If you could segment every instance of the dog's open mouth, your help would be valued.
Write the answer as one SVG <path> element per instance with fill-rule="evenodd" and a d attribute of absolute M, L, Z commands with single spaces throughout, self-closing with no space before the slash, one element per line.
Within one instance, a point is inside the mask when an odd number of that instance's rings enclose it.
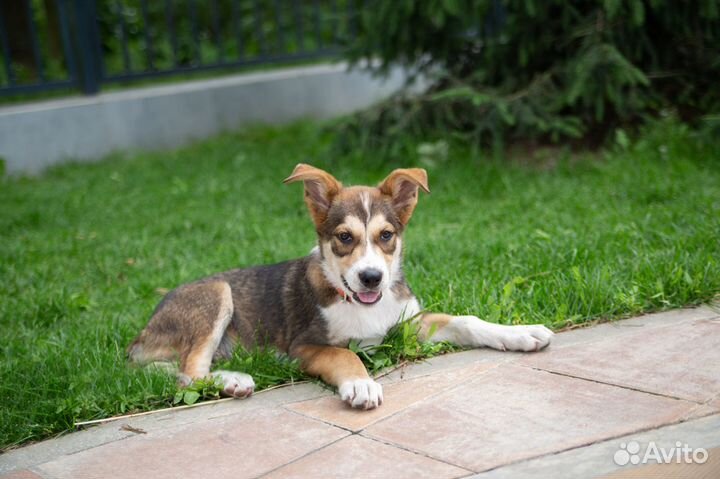
<path fill-rule="evenodd" d="M 366 292 L 359 292 L 353 294 L 353 298 L 358 302 L 368 305 L 374 304 L 378 302 L 382 297 L 382 293 L 378 291 L 368 291 Z"/>
<path fill-rule="evenodd" d="M 352 297 L 356 302 L 367 305 L 371 305 L 377 303 L 381 299 L 382 295 L 382 291 L 375 291 L 355 292 L 349 285 L 344 276 L 340 276 L 344 286 L 352 293 Z"/>

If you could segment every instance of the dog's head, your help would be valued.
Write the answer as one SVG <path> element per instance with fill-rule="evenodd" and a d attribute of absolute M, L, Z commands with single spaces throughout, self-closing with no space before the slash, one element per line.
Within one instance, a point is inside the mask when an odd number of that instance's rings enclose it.
<path fill-rule="evenodd" d="M 299 164 L 284 183 L 304 181 L 305 201 L 315 224 L 326 277 L 334 286 L 353 298 L 355 302 L 367 305 L 375 304 L 401 275 L 401 258 L 402 234 L 417 204 L 419 188 L 429 193 L 426 170 L 417 168 L 395 170 L 376 187 L 357 186 L 345 187 L 329 173 L 306 164 Z"/>

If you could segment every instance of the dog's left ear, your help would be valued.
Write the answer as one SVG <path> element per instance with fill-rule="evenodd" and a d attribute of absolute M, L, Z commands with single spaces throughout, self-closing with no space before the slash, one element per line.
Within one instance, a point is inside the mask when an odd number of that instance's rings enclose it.
<path fill-rule="evenodd" d="M 409 169 L 398 169 L 393 171 L 378 187 L 383 194 L 392 197 L 392 204 L 401 223 L 405 225 L 408 223 L 418 201 L 418 189 L 421 189 L 427 193 L 430 193 L 426 170 L 419 168 L 411 168 Z"/>
<path fill-rule="evenodd" d="M 282 182 L 287 184 L 299 181 L 304 181 L 305 195 L 305 201 L 315 224 L 318 228 L 325 221 L 333 199 L 342 189 L 342 184 L 331 175 L 323 170 L 303 163 L 297 165 L 291 175 Z"/>

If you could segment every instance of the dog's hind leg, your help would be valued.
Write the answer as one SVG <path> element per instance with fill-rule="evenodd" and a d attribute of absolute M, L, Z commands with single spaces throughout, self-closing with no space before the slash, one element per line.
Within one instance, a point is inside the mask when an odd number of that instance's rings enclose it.
<path fill-rule="evenodd" d="M 181 384 L 186 385 L 196 379 L 212 376 L 219 378 L 223 384 L 224 393 L 230 396 L 245 397 L 254 391 L 254 382 L 249 375 L 237 372 L 223 371 L 210 372 L 210 367 L 222 340 L 226 343 L 231 340 L 226 330 L 232 319 L 234 310 L 231 289 L 228 283 L 221 281 L 207 281 L 183 286 L 169 293 L 156 310 L 147 326 L 129 348 L 130 359 L 147 361 L 160 359 L 175 351 L 180 360 L 178 379 Z"/>
<path fill-rule="evenodd" d="M 422 315 L 419 334 L 421 340 L 433 342 L 448 341 L 457 345 L 477 348 L 482 346 L 504 351 L 537 351 L 549 345 L 554 332 L 542 325 L 522 325 L 512 326 L 486 322 L 474 316 L 455 316 L 437 313 L 426 313 Z"/>

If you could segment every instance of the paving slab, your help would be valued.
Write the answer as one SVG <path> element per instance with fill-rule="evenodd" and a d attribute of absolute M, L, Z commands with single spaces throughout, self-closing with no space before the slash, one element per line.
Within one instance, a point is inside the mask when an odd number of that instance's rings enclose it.
<path fill-rule="evenodd" d="M 288 405 L 287 408 L 304 415 L 354 431 L 359 431 L 380 420 L 388 417 L 414 404 L 428 399 L 435 395 L 452 389 L 494 368 L 498 364 L 488 363 L 474 363 L 467 366 L 442 371 L 438 373 L 404 381 L 398 380 L 384 384 L 383 389 L 384 402 L 382 406 L 371 411 L 366 411 L 350 408 L 335 397 L 328 397 L 317 400 L 310 400 Z"/>
<path fill-rule="evenodd" d="M 31 467 L 65 455 L 74 454 L 84 450 L 136 436 L 122 427 L 128 425 L 151 434 L 159 433 L 177 428 L 237 414 L 249 414 L 260 409 L 272 408 L 283 404 L 334 395 L 332 391 L 312 383 L 303 383 L 278 389 L 261 392 L 246 400 L 227 400 L 215 401 L 189 408 L 176 408 L 147 415 L 118 420 L 99 425 L 10 451 L 0 456 L 0 475 L 4 472 Z"/>
<path fill-rule="evenodd" d="M 467 476 L 470 471 L 360 436 L 354 435 L 334 443 L 295 462 L 274 471 L 263 477 L 269 479 L 314 478 L 391 478 L 395 479 L 452 478 Z"/>
<path fill-rule="evenodd" d="M 548 350 L 522 358 L 518 363 L 536 368 L 662 395 L 700 402 L 710 402 L 720 390 L 720 318 L 702 319 L 648 329 L 644 329 L 608 340 L 581 344 L 575 346 Z"/>
<path fill-rule="evenodd" d="M 142 434 L 63 457 L 38 466 L 35 470 L 46 477 L 58 478 L 97 477 L 129 478 L 150 477 L 156 479 L 186 477 L 201 477 L 209 475 L 216 477 L 253 478 L 287 463 L 348 435 L 346 431 L 311 420 L 280 408 L 255 410 L 251 413 L 235 415 L 154 434 Z"/>
<path fill-rule="evenodd" d="M 670 449 L 679 441 L 693 448 L 704 448 L 708 450 L 709 460 L 720 459 L 720 433 L 720 414 L 616 438 L 560 453 L 547 455 L 516 463 L 472 476 L 472 479 L 532 479 L 543 478 L 562 479 L 595 478 L 618 472 L 620 478 L 623 473 L 629 473 L 638 467 L 629 463 L 624 465 L 615 464 L 614 455 L 621 449 L 621 445 L 636 441 L 644 452 L 650 441 L 660 448 Z M 648 474 L 642 477 L 657 479 L 674 476 L 662 475 L 652 476 Z M 717 479 L 720 474 L 711 475 L 706 479 Z M 677 479 L 691 479 L 681 474 Z M 705 470 L 703 466 L 697 470 Z"/>
<path fill-rule="evenodd" d="M 720 308 L 704 305 L 699 307 L 679 309 L 647 314 L 625 319 L 613 320 L 596 324 L 591 324 L 557 334 L 553 339 L 552 348 L 557 349 L 576 344 L 607 340 L 628 334 L 632 334 L 644 329 L 651 329 L 662 326 L 671 325 L 678 325 L 682 323 L 691 323 L 697 320 L 720 318 Z"/>
<path fill-rule="evenodd" d="M 366 429 L 363 435 L 391 443 L 478 472 L 532 457 L 578 447 L 609 438 L 685 420 L 696 413 L 697 403 L 658 396 L 527 368 L 504 364 L 487 372 L 468 384 L 411 407 Z"/>

